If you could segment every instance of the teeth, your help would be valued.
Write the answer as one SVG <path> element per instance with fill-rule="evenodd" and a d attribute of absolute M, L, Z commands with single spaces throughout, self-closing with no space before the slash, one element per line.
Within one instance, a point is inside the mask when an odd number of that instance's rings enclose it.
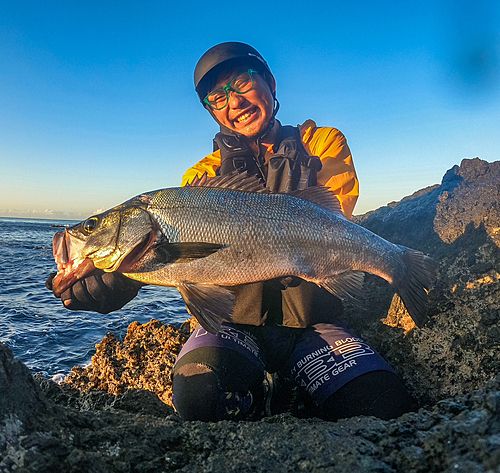
<path fill-rule="evenodd" d="M 248 119 L 253 113 L 253 111 L 251 111 L 239 116 L 236 120 L 239 124 L 240 123 Z"/>

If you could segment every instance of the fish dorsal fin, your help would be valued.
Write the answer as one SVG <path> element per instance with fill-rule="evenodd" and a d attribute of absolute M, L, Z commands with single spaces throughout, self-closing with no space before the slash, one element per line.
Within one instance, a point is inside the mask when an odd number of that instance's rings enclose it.
<path fill-rule="evenodd" d="M 186 185 L 193 187 L 208 187 L 225 188 L 235 190 L 250 192 L 270 193 L 270 192 L 265 186 L 262 180 L 258 176 L 252 175 L 247 172 L 235 171 L 231 173 L 223 176 L 208 177 L 207 173 L 204 173 L 201 177 L 197 176 L 189 183 Z"/>
<path fill-rule="evenodd" d="M 186 186 L 191 187 L 200 187 L 205 186 L 207 182 L 210 178 L 209 178 L 207 173 L 206 172 L 201 175 L 196 174 L 192 180 L 186 183 Z"/>
<path fill-rule="evenodd" d="M 343 214 L 339 199 L 329 188 L 322 186 L 315 186 L 304 189 L 292 191 L 290 194 L 291 195 L 310 201 L 314 203 L 330 210 L 337 213 Z"/>

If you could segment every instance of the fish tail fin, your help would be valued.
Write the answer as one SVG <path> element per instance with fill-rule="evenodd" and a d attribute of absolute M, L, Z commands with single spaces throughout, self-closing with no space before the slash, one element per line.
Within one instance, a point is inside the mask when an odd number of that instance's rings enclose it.
<path fill-rule="evenodd" d="M 432 258 L 419 251 L 415 250 L 399 245 L 403 252 L 401 257 L 405 270 L 403 275 L 395 285 L 397 291 L 410 315 L 418 327 L 421 327 L 427 320 L 428 292 L 433 285 L 436 278 L 437 264 Z"/>

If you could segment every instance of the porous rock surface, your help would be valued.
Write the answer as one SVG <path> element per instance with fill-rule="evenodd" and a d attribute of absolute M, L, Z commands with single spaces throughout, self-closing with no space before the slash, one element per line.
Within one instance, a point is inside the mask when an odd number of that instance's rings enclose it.
<path fill-rule="evenodd" d="M 500 472 L 499 289 L 499 202 L 500 164 L 467 159 L 447 172 L 441 184 L 424 189 L 400 201 L 356 218 L 358 222 L 391 241 L 425 251 L 439 262 L 438 282 L 430 294 L 430 319 L 424 327 L 415 329 L 399 299 L 376 277 L 366 278 L 366 310 L 347 306 L 344 316 L 346 322 L 372 344 L 393 364 L 421 405 L 419 410 L 390 421 L 361 417 L 332 422 L 281 415 L 254 422 L 181 422 L 171 409 L 170 370 L 175 356 L 188 334 L 187 326 L 177 329 L 154 321 L 141 325 L 132 323 L 123 341 L 109 334 L 97 347 L 90 367 L 75 368 L 62 386 L 33 375 L 0 344 L 0 473 L 14 471 L 130 472 L 134 471 L 225 472 L 269 471 L 284 472 L 390 472 L 409 471 Z"/>
<path fill-rule="evenodd" d="M 163 324 L 155 319 L 145 324 L 131 323 L 123 340 L 119 340 L 113 333 L 109 333 L 96 347 L 96 352 L 92 359 L 92 363 L 87 367 L 74 367 L 64 383 L 82 391 L 99 390 L 114 394 L 120 394 L 129 389 L 147 390 L 155 393 L 159 399 L 168 405 L 172 405 L 172 395 L 170 375 L 177 354 L 189 335 L 189 324 L 185 324 L 179 329 L 172 326 Z"/>

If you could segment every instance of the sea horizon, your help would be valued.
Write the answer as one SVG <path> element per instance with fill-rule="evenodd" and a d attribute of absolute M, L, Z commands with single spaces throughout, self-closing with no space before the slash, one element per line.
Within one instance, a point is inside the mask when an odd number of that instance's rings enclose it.
<path fill-rule="evenodd" d="M 22 217 L 4 216 L 0 215 L 0 220 L 9 220 L 28 221 L 32 221 L 55 222 L 72 222 L 77 223 L 81 221 L 81 220 L 76 219 L 58 218 L 54 217 L 52 218 L 30 217 Z"/>

